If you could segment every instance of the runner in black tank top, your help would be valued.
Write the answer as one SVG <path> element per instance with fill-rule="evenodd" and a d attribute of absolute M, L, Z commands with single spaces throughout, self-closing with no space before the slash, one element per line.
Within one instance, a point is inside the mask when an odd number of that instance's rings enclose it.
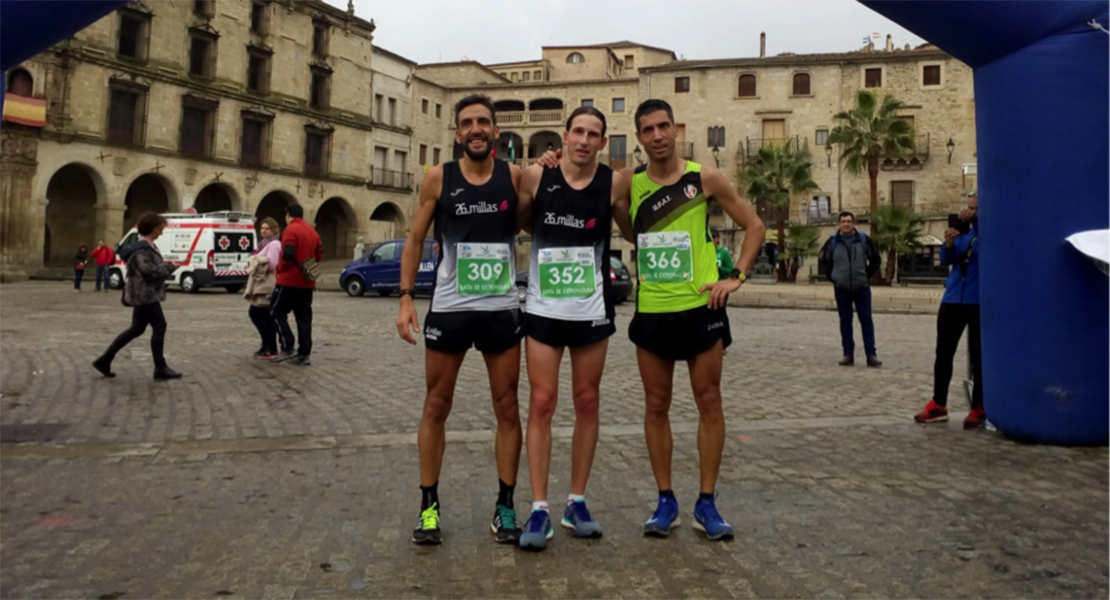
<path fill-rule="evenodd" d="M 455 381 L 467 350 L 472 346 L 484 354 L 497 423 L 496 454 L 500 489 L 490 529 L 500 543 L 516 543 L 519 537 L 513 501 L 522 439 L 517 396 L 520 365 L 520 337 L 519 304 L 514 290 L 517 194 L 521 173 L 517 167 L 491 157 L 492 143 L 499 136 L 493 106 L 488 97 L 477 95 L 462 98 L 456 107 L 456 142 L 464 145 L 464 158 L 432 168 L 425 176 L 413 225 L 403 251 L 401 273 L 401 307 L 397 325 L 401 338 L 415 345 L 413 334 L 420 331 L 412 294 L 425 237 L 433 220 L 440 249 L 435 293 L 425 321 L 425 370 L 427 389 L 418 437 L 422 497 L 420 521 L 412 536 L 415 544 L 439 544 L 441 539 L 438 485 L 445 442 L 445 423 L 453 403 Z"/>
<path fill-rule="evenodd" d="M 556 404 L 560 365 L 565 348 L 570 348 L 576 421 L 572 449 L 570 495 L 562 512 L 561 526 L 572 529 L 577 537 L 600 537 L 603 531 L 586 507 L 585 490 L 598 436 L 599 387 L 610 336 L 616 331 L 608 266 L 613 194 L 622 188 L 622 180 L 607 166 L 597 164 L 597 153 L 605 146 L 605 122 L 603 114 L 592 108 L 578 108 L 571 114 L 564 137 L 569 157 L 559 168 L 545 169 L 535 165 L 526 171 L 521 187 L 520 223 L 533 234 L 528 294 L 525 306 L 526 354 L 531 396 L 527 443 L 534 506 L 520 539 L 521 548 L 542 551 L 553 534 L 551 510 L 546 499 L 551 450 L 551 423 Z"/>

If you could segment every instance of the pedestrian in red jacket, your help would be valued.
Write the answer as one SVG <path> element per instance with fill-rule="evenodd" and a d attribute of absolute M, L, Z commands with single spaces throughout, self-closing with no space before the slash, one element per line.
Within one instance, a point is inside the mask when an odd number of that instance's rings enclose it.
<path fill-rule="evenodd" d="M 92 253 L 92 257 L 95 261 L 96 265 L 96 290 L 100 292 L 102 281 L 104 292 L 110 291 L 110 266 L 115 262 L 115 253 L 109 246 L 105 245 L 103 241 L 99 241 L 97 247 Z"/>
<path fill-rule="evenodd" d="M 282 249 L 276 272 L 276 284 L 271 313 L 278 325 L 281 350 L 273 360 L 303 366 L 310 366 L 312 317 L 312 302 L 316 281 L 305 276 L 312 265 L 322 262 L 322 245 L 319 235 L 303 218 L 304 208 L 294 203 L 287 208 L 287 215 L 290 220 L 281 238 Z M 295 339 L 288 321 L 288 315 L 291 311 L 294 315 L 300 342 L 294 354 Z"/>

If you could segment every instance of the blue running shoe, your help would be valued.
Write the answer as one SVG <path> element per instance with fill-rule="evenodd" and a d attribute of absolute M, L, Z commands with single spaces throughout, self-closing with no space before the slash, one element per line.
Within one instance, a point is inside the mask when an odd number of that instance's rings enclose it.
<path fill-rule="evenodd" d="M 553 530 L 550 517 L 548 511 L 536 510 L 531 515 L 527 521 L 524 530 L 519 539 L 519 548 L 526 550 L 543 551 L 546 547 L 547 541 L 553 537 Z"/>
<path fill-rule="evenodd" d="M 644 534 L 659 537 L 665 537 L 669 535 L 671 528 L 680 525 L 677 499 L 670 497 L 660 496 L 659 502 L 655 511 L 651 518 L 644 525 Z"/>
<path fill-rule="evenodd" d="M 695 505 L 694 516 L 694 529 L 704 532 L 709 540 L 721 540 L 732 539 L 734 535 L 733 528 L 720 515 L 715 505 L 715 500 L 703 500 L 699 499 Z"/>
<path fill-rule="evenodd" d="M 579 538 L 597 538 L 602 537 L 603 531 L 601 527 L 597 522 L 593 520 L 587 508 L 584 500 L 578 500 L 567 505 L 561 523 L 562 527 L 574 530 L 575 536 Z"/>

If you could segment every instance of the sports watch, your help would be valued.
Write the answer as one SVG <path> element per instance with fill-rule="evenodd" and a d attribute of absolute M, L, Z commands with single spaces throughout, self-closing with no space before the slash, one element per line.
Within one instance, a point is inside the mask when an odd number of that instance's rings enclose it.
<path fill-rule="evenodd" d="M 730 279 L 734 279 L 738 280 L 742 283 L 746 282 L 747 275 L 741 271 L 737 268 L 734 268 L 729 275 Z"/>
<path fill-rule="evenodd" d="M 399 298 L 402 298 L 407 295 L 408 296 L 415 298 L 414 290 L 412 289 L 401 289 L 399 293 Z"/>

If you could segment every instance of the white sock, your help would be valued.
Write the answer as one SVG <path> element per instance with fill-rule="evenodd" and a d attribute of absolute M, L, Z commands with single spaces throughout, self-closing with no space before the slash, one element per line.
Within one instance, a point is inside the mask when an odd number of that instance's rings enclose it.
<path fill-rule="evenodd" d="M 539 501 L 534 501 L 532 505 L 532 511 L 539 511 L 550 512 L 548 502 L 545 500 L 541 500 Z"/>
<path fill-rule="evenodd" d="M 575 502 L 584 502 L 585 498 L 585 495 L 570 494 L 568 495 L 567 504 L 569 505 Z"/>

